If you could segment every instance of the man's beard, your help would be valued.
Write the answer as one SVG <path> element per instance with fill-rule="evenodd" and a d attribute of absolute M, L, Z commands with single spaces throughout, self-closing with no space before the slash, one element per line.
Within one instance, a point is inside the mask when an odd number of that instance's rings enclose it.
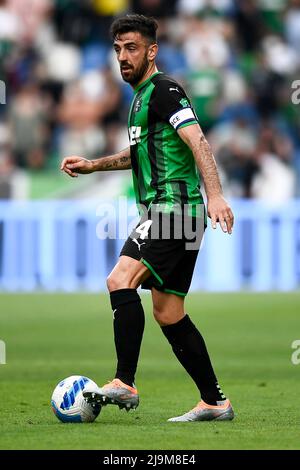
<path fill-rule="evenodd" d="M 131 68 L 129 76 L 124 76 L 122 71 L 122 67 L 126 64 L 121 65 L 121 74 L 124 81 L 134 86 L 135 85 L 141 81 L 141 80 L 145 74 L 149 66 L 149 62 L 147 58 L 147 55 L 145 55 L 142 62 L 140 66 L 134 70 Z"/>

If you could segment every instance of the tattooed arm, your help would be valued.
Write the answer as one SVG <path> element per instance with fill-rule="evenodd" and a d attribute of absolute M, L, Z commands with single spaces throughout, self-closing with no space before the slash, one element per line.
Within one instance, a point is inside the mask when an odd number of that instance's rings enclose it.
<path fill-rule="evenodd" d="M 88 174 L 97 171 L 122 170 L 129 169 L 131 168 L 130 149 L 129 147 L 124 150 L 114 155 L 100 158 L 93 160 L 89 160 L 82 157 L 73 156 L 64 158 L 61 164 L 61 170 L 66 172 L 70 177 L 76 177 L 80 174 Z"/>
<path fill-rule="evenodd" d="M 198 124 L 194 124 L 178 130 L 178 133 L 182 140 L 189 146 L 192 151 L 198 168 L 201 174 L 204 184 L 207 196 L 208 214 L 211 219 L 212 227 L 215 229 L 218 221 L 224 233 L 225 232 L 231 233 L 234 221 L 234 217 L 231 209 L 224 198 L 221 185 L 215 160 L 211 148 Z"/>

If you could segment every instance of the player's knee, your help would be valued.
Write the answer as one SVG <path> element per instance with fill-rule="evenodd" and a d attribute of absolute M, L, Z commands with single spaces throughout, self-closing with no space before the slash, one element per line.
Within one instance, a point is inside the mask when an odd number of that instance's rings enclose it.
<path fill-rule="evenodd" d="M 108 291 L 111 292 L 122 288 L 121 285 L 120 279 L 118 276 L 111 274 L 110 274 L 107 278 L 106 282 Z"/>
<path fill-rule="evenodd" d="M 172 306 L 168 305 L 169 306 L 163 305 L 155 305 L 154 303 L 153 308 L 153 314 L 155 319 L 160 326 L 165 326 L 177 323 L 178 322 L 183 318 L 185 314 L 183 309 L 179 307 L 177 308 L 172 308 Z"/>
<path fill-rule="evenodd" d="M 172 319 L 172 315 L 169 312 L 165 310 L 160 308 L 154 307 L 153 310 L 153 314 L 155 319 L 160 326 L 164 326 L 172 323 L 175 321 Z"/>
<path fill-rule="evenodd" d="M 108 291 L 110 292 L 121 289 L 128 288 L 136 288 L 132 280 L 128 275 L 119 273 L 111 273 L 107 278 L 106 282 L 107 284 Z"/>

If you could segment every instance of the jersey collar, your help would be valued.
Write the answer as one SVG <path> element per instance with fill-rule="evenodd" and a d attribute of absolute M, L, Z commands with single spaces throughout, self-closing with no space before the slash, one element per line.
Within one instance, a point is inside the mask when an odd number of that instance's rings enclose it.
<path fill-rule="evenodd" d="M 163 73 L 163 72 L 158 71 L 154 73 L 147 79 L 134 89 L 134 93 L 136 93 L 148 83 L 155 75 Z"/>

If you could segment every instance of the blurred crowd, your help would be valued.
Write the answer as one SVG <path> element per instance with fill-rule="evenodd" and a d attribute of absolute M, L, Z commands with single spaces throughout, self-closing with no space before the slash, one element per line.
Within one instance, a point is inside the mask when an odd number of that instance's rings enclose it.
<path fill-rule="evenodd" d="M 213 148 L 219 166 L 226 195 L 236 197 L 257 198 L 278 203 L 284 202 L 299 194 L 300 154 L 300 104 L 292 103 L 293 83 L 300 78 L 300 0 L 36 0 L 0 0 L 0 198 L 10 195 L 7 186 L 11 177 L 20 170 L 42 172 L 56 167 L 63 156 L 74 154 L 92 158 L 118 151 L 128 146 L 126 121 L 133 90 L 122 82 L 109 35 L 110 24 L 116 16 L 129 12 L 153 15 L 159 21 L 159 69 L 174 77 L 183 84 L 192 100 L 202 127 Z"/>

